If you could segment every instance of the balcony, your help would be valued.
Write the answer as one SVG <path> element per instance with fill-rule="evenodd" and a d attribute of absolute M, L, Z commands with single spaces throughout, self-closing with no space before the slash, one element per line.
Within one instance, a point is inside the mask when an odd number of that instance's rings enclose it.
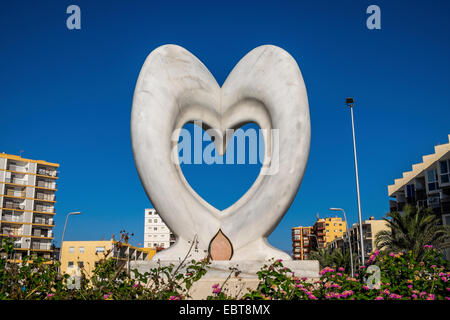
<path fill-rule="evenodd" d="M 37 200 L 48 201 L 52 201 L 52 202 L 56 201 L 56 196 L 53 194 L 41 193 L 37 192 L 35 198 Z"/>
<path fill-rule="evenodd" d="M 47 218 L 39 217 L 35 217 L 33 221 L 34 224 L 39 224 L 43 225 L 54 226 L 54 220 L 50 218 L 51 219 Z"/>
<path fill-rule="evenodd" d="M 25 222 L 23 218 L 20 216 L 21 217 L 8 215 L 3 215 L 1 218 L 2 223 L 9 223 L 7 222 L 15 223 L 20 224 L 18 223 L 23 223 Z"/>
<path fill-rule="evenodd" d="M 5 201 L 4 206 L 4 208 L 11 209 L 25 210 L 25 205 L 21 204 L 15 202 Z"/>
<path fill-rule="evenodd" d="M 27 173 L 28 171 L 28 167 L 26 166 L 22 166 L 14 164 L 10 164 L 7 166 L 7 170 L 11 171 Z"/>
<path fill-rule="evenodd" d="M 21 179 L 11 178 L 5 178 L 5 182 L 8 183 L 12 184 L 25 185 L 27 184 L 27 181 Z"/>
<path fill-rule="evenodd" d="M 57 190 L 57 186 L 55 182 L 50 182 L 42 180 L 37 180 L 37 182 L 36 187 L 41 188 L 45 188 Z"/>
<path fill-rule="evenodd" d="M 38 167 L 37 169 L 37 173 L 38 175 L 42 175 L 52 177 L 56 177 L 58 176 L 58 172 L 57 171 L 53 169 L 49 169 L 41 167 Z"/>

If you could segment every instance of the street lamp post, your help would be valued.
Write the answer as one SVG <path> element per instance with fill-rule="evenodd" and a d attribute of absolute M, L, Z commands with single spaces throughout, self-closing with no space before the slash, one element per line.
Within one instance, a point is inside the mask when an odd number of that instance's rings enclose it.
<path fill-rule="evenodd" d="M 61 242 L 61 246 L 60 250 L 59 259 L 61 262 L 61 254 L 63 243 L 65 232 L 67 225 L 68 217 L 71 215 L 79 215 L 82 213 L 80 212 L 69 212 L 66 217 L 65 223 L 62 236 Z"/>
<path fill-rule="evenodd" d="M 346 98 L 346 104 L 349 108 L 350 107 L 351 112 L 352 128 L 353 138 L 354 160 L 355 165 L 356 187 L 357 194 L 358 214 L 359 225 L 360 237 L 361 259 L 362 265 L 365 265 L 364 249 L 363 236 L 362 223 L 361 204 L 360 200 L 359 179 L 358 172 L 357 157 L 356 146 L 355 135 L 354 124 L 353 111 L 354 99 L 352 98 Z"/>
<path fill-rule="evenodd" d="M 340 208 L 331 208 L 328 210 L 335 211 L 339 211 L 343 213 L 346 225 L 346 232 L 349 244 L 350 256 L 350 263 L 352 279 L 354 276 L 354 271 L 353 262 L 352 251 L 351 240 L 348 227 L 348 223 L 346 218 L 346 214 L 344 210 Z"/>

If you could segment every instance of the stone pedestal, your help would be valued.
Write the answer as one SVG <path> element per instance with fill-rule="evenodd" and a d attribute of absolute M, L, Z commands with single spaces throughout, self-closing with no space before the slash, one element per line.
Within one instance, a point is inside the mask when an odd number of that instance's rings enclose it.
<path fill-rule="evenodd" d="M 265 261 L 212 261 L 208 267 L 207 272 L 200 280 L 193 284 L 189 292 L 192 298 L 196 300 L 201 299 L 205 299 L 208 295 L 212 295 L 212 285 L 217 284 L 221 286 L 230 275 L 230 277 L 222 289 L 228 294 L 238 299 L 248 292 L 248 289 L 256 289 L 260 280 L 258 278 L 256 273 L 266 264 L 270 265 L 271 262 Z M 312 280 L 319 278 L 319 263 L 315 260 L 306 260 L 302 261 L 283 261 L 283 265 L 291 270 L 298 278 L 305 277 Z M 159 263 L 156 261 L 130 261 L 130 269 L 137 269 L 140 273 L 149 272 L 150 270 L 159 266 L 168 266 L 172 264 L 177 268 L 181 261 L 162 261 Z M 237 277 L 229 268 L 237 268 L 240 272 Z M 185 267 L 181 267 L 179 272 L 186 273 Z"/>

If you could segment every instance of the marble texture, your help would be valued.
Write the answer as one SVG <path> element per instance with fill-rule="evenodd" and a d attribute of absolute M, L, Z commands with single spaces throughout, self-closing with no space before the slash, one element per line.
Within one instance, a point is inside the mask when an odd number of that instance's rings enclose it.
<path fill-rule="evenodd" d="M 255 48 L 240 60 L 221 87 L 203 64 L 187 50 L 177 45 L 164 45 L 151 52 L 140 71 L 134 94 L 131 121 L 132 147 L 137 170 L 142 183 L 151 202 L 164 221 L 177 236 L 177 242 L 171 247 L 156 254 L 153 259 L 164 261 L 183 259 L 191 247 L 190 240 L 197 239 L 196 249 L 190 252 L 192 259 L 202 259 L 207 253 L 211 241 L 220 229 L 231 243 L 233 251 L 231 261 L 265 261 L 271 258 L 291 260 L 288 254 L 273 247 L 267 242 L 267 238 L 282 219 L 294 199 L 299 187 L 306 167 L 310 145 L 310 121 L 307 94 L 301 72 L 296 62 L 285 50 L 270 44 Z M 265 134 L 265 164 L 253 185 L 236 203 L 221 211 L 210 205 L 195 192 L 186 180 L 178 164 L 172 160 L 172 151 L 178 141 L 177 130 L 187 123 L 200 120 L 210 128 L 214 128 L 220 138 L 213 141 L 220 154 L 224 154 L 227 144 L 225 130 L 238 128 L 247 123 L 254 122 L 263 130 L 278 129 L 278 140 Z M 220 187 L 220 181 L 210 181 L 212 187 Z"/>

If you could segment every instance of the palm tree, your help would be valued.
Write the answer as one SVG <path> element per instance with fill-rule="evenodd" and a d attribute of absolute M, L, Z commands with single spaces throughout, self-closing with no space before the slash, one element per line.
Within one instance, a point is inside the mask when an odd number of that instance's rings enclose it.
<path fill-rule="evenodd" d="M 424 245 L 432 245 L 437 249 L 443 249 L 450 246 L 450 230 L 449 226 L 444 226 L 440 225 L 440 219 L 433 214 L 430 209 L 417 208 L 406 205 L 403 213 L 397 212 L 388 213 L 386 218 L 384 218 L 388 225 L 388 230 L 379 231 L 376 237 L 376 244 L 379 249 L 384 249 L 388 252 L 405 252 L 412 251 L 413 256 L 417 259 L 421 260 L 423 258 L 425 251 Z"/>
<path fill-rule="evenodd" d="M 345 268 L 345 272 L 351 273 L 350 254 L 349 250 L 341 250 L 341 248 L 337 248 L 331 252 L 331 251 L 325 248 L 320 248 L 316 251 L 312 251 L 309 257 L 313 260 L 318 260 L 322 270 L 325 267 L 341 267 Z M 353 255 L 353 264 L 355 268 L 358 264 L 358 257 L 355 252 Z"/>
<path fill-rule="evenodd" d="M 318 248 L 318 250 L 316 251 L 312 251 L 310 255 L 310 259 L 313 260 L 318 260 L 321 269 L 325 267 L 331 266 L 333 263 L 333 256 L 331 252 L 328 249 L 324 248 Z"/>

